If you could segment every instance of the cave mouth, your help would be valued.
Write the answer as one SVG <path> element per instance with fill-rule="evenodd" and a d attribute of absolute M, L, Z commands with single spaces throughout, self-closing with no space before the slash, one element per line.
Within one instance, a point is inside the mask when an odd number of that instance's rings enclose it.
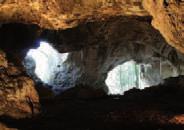
<path fill-rule="evenodd" d="M 156 59 L 154 61 L 146 63 L 137 63 L 136 61 L 132 60 L 126 62 L 115 67 L 110 71 L 109 71 L 106 79 L 105 82 L 108 89 L 108 94 L 111 95 L 123 95 L 125 92 L 130 90 L 134 88 L 142 90 L 148 87 L 150 87 L 158 85 L 164 83 L 164 80 L 171 77 L 175 77 L 179 76 L 178 72 L 177 71 L 173 65 L 167 60 Z"/>
<path fill-rule="evenodd" d="M 38 83 L 43 83 L 45 87 L 46 86 L 50 87 L 53 91 L 59 84 L 56 83 L 58 79 L 57 74 L 63 71 L 64 67 L 63 63 L 67 60 L 69 53 L 59 53 L 50 43 L 43 41 L 41 41 L 39 47 L 35 49 L 30 49 L 27 53 L 23 63 L 24 67 L 25 67 L 28 74 L 29 75 Z"/>

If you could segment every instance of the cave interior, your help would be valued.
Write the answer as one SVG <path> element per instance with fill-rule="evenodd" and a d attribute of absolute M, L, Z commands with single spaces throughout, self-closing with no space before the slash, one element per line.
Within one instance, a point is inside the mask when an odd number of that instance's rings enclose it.
<path fill-rule="evenodd" d="M 76 26 L 63 29 L 53 29 L 41 27 L 37 24 L 27 24 L 23 22 L 16 21 L 0 24 L 0 109 L 0 129 L 5 130 L 79 130 L 95 130 L 104 129 L 108 130 L 125 129 L 129 130 L 132 129 L 148 129 L 159 130 L 172 129 L 184 129 L 184 53 L 176 46 L 172 46 L 159 30 L 151 24 L 153 17 L 149 16 L 115 16 L 103 20 L 91 21 L 80 24 Z M 170 1 L 164 0 L 165 9 L 170 7 Z"/>

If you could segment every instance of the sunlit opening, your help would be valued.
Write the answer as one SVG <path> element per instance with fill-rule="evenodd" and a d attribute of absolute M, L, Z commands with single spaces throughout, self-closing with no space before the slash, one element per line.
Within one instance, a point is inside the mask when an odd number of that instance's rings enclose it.
<path fill-rule="evenodd" d="M 53 84 L 53 79 L 55 74 L 62 69 L 62 65 L 66 60 L 68 56 L 68 53 L 62 53 L 64 54 L 58 53 L 58 51 L 53 48 L 49 43 L 45 42 L 41 41 L 43 42 L 40 42 L 40 46 L 36 49 L 30 49 L 25 59 L 28 61 L 28 59 L 34 60 L 32 61 L 31 63 L 27 62 L 25 62 L 26 64 L 26 66 L 29 70 L 30 65 L 27 64 L 33 64 L 32 62 L 34 61 L 34 62 L 35 65 L 32 66 L 35 66 L 34 70 L 34 72 L 39 79 L 44 83 L 51 85 Z"/>
<path fill-rule="evenodd" d="M 178 74 L 173 66 L 168 62 L 164 61 L 165 62 L 160 62 L 160 60 L 158 61 L 154 61 L 149 64 L 139 64 L 134 61 L 129 61 L 123 64 L 117 66 L 109 72 L 105 82 L 108 88 L 109 92 L 109 94 L 118 94 L 123 95 L 124 93 L 125 92 L 133 88 L 142 89 L 162 83 L 163 79 L 170 77 L 174 77 L 178 76 Z"/>

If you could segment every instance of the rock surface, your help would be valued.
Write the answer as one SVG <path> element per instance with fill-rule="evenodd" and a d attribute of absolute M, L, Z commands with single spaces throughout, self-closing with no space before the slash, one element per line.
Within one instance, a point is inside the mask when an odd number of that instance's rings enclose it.
<path fill-rule="evenodd" d="M 19 68 L 14 66 L 14 65 L 6 60 L 5 55 L 0 53 L 1 60 L 3 66 L 0 69 L 0 115 L 9 116 L 15 118 L 21 118 L 30 117 L 39 113 L 39 97 L 34 87 L 34 82 L 22 72 Z"/>
<path fill-rule="evenodd" d="M 4 52 L 0 50 L 0 67 L 3 68 L 3 67 L 6 68 L 8 67 L 8 65 L 5 54 Z"/>
<path fill-rule="evenodd" d="M 158 29 L 165 38 L 169 44 L 176 48 L 182 52 L 184 52 L 184 21 L 183 23 L 184 16 L 183 12 L 184 12 L 184 0 L 168 0 L 170 1 L 162 0 L 69 0 L 71 1 L 65 0 L 47 0 L 49 1 L 41 0 L 36 0 L 32 1 L 26 0 L 3 0 L 0 4 L 0 21 L 3 23 L 16 22 L 30 24 L 36 24 L 43 28 L 59 30 L 57 29 L 64 29 L 71 28 L 80 24 L 88 22 L 107 20 L 109 18 L 119 16 L 129 16 L 133 17 L 138 16 L 140 17 L 145 16 L 153 16 L 153 26 Z"/>
<path fill-rule="evenodd" d="M 71 53 L 70 58 L 69 56 L 68 63 L 72 66 L 70 67 L 77 70 L 81 70 L 82 74 L 81 73 L 82 80 L 78 80 L 86 84 L 97 86 L 98 82 L 101 86 L 106 77 L 107 73 L 116 66 L 130 60 L 134 60 L 140 63 L 149 63 L 154 64 L 155 61 L 166 60 L 170 61 L 178 72 L 181 74 L 184 72 L 182 67 L 184 62 L 183 55 L 175 50 L 174 48 L 170 47 L 158 31 L 155 30 L 148 22 L 137 19 L 133 19 L 128 21 L 121 19 L 117 20 L 106 22 L 102 28 L 103 23 L 99 24 L 92 24 L 87 26 L 91 29 L 91 34 L 88 38 L 89 42 L 86 43 L 95 42 L 99 44 L 86 47 L 80 51 Z M 130 26 L 131 24 L 132 29 L 130 30 Z"/>
<path fill-rule="evenodd" d="M 122 15 L 135 15 L 144 16 L 149 14 L 143 9 L 141 2 L 141 0 L 127 0 L 125 1 L 119 0 L 69 0 L 71 1 L 65 0 L 36 0 L 32 1 L 26 0 L 6 0 L 3 2 L 1 2 L 0 7 L 0 17 L 1 21 L 6 22 L 19 22 L 37 24 L 40 26 L 45 28 L 56 29 L 62 28 L 63 29 L 75 26 L 84 22 L 96 20 L 102 20 L 108 17 Z"/>
<path fill-rule="evenodd" d="M 104 22 L 96 22 L 90 23 L 73 28 L 66 31 L 60 31 L 59 33 L 52 31 L 45 32 L 45 36 L 48 36 L 49 40 L 52 41 L 56 40 L 53 45 L 61 52 L 69 52 L 68 60 L 62 66 L 63 70 L 56 74 L 54 81 L 57 85 L 56 89 L 61 90 L 68 87 L 73 87 L 73 86 L 82 84 L 96 88 L 105 88 L 105 81 L 108 72 L 118 65 L 125 63 L 127 61 L 134 60 L 140 63 L 145 63 L 156 65 L 156 76 L 158 76 L 160 71 L 159 64 L 161 59 L 163 64 L 163 68 L 164 78 L 172 77 L 172 70 L 176 71 L 176 75 L 182 75 L 184 71 L 183 68 L 184 58 L 183 54 L 180 53 L 170 46 L 167 43 L 159 32 L 153 28 L 149 22 L 150 17 L 139 18 L 121 17 Z M 171 72 L 169 72 L 169 67 L 171 67 Z M 157 65 L 154 63 L 158 63 Z"/>
<path fill-rule="evenodd" d="M 5 125 L 1 123 L 0 124 L 0 130 L 19 130 L 15 128 L 9 128 Z"/>
<path fill-rule="evenodd" d="M 180 51 L 184 53 L 184 1 L 182 0 L 144 0 L 143 3 L 143 4 L 145 8 L 153 17 L 152 25 L 160 31 L 169 44 L 176 48 Z"/>

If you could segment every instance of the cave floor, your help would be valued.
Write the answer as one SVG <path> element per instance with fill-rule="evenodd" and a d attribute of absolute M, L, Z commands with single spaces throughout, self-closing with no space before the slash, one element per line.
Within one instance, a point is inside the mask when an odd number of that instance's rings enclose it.
<path fill-rule="evenodd" d="M 151 87 L 153 88 L 148 88 L 142 91 L 136 90 L 132 90 L 128 92 L 123 96 L 109 96 L 95 99 L 91 98 L 87 98 L 85 99 L 73 97 L 67 96 L 59 96 L 53 99 L 46 99 L 42 100 L 42 112 L 39 116 L 28 119 L 15 120 L 5 117 L 1 117 L 0 121 L 6 124 L 7 126 L 20 129 L 21 130 L 99 130 L 103 129 L 108 130 L 128 130 L 132 129 L 143 130 L 143 129 L 150 130 L 166 130 L 184 129 L 184 87 Z"/>

